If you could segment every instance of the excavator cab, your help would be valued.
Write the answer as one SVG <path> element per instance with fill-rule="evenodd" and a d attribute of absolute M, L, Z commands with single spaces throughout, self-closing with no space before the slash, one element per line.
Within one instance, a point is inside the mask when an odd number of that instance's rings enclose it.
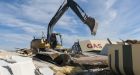
<path fill-rule="evenodd" d="M 62 35 L 59 33 L 52 33 L 50 37 L 50 47 L 53 49 L 58 48 L 58 49 L 62 48 Z M 59 39 L 59 40 L 58 41 L 58 39 Z"/>

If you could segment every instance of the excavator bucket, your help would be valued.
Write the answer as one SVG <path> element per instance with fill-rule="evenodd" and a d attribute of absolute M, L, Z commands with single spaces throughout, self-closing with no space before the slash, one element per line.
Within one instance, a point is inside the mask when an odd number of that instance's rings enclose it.
<path fill-rule="evenodd" d="M 94 18 L 93 18 L 86 16 L 85 21 L 85 22 L 88 26 L 90 29 L 92 35 L 96 35 L 98 25 Z"/>

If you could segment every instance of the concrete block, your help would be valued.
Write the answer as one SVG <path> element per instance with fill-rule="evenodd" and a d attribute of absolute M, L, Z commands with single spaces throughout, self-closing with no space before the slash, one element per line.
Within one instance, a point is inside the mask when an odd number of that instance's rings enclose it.
<path fill-rule="evenodd" d="M 5 68 L 1 66 L 0 66 L 0 75 L 11 75 L 9 71 L 7 71 L 9 70 Z"/>
<path fill-rule="evenodd" d="M 9 66 L 11 69 L 14 75 L 35 75 L 35 67 L 32 61 L 24 61 L 26 62 L 22 62 L 11 64 L 9 64 Z"/>

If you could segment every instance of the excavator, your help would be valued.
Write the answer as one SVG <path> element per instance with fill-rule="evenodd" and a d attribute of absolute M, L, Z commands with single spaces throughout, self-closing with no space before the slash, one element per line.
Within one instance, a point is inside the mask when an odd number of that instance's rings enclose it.
<path fill-rule="evenodd" d="M 81 7 L 73 0 L 65 0 L 59 8 L 54 16 L 53 16 L 48 25 L 47 34 L 47 38 L 43 37 L 40 39 L 38 39 L 34 38 L 31 42 L 31 49 L 39 51 L 44 50 L 47 48 L 51 49 L 55 49 L 63 47 L 62 46 L 62 39 L 61 39 L 62 37 L 60 33 L 53 33 L 53 29 L 56 24 L 58 21 L 66 11 L 70 8 L 72 9 L 75 14 L 79 17 L 82 22 L 88 26 L 90 30 L 92 35 L 96 35 L 96 33 L 98 25 L 94 18 L 91 17 L 87 15 Z M 61 43 L 58 43 L 57 36 L 61 37 L 60 38 Z"/>

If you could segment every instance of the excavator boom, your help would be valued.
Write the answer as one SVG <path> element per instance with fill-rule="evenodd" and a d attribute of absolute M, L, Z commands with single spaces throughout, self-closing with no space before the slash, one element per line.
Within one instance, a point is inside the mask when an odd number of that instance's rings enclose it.
<path fill-rule="evenodd" d="M 47 39 L 49 43 L 50 41 L 50 37 L 52 33 L 53 29 L 54 26 L 57 22 L 62 16 L 69 7 L 68 6 L 65 2 L 65 0 L 62 5 L 61 5 L 56 13 L 49 23 L 48 26 L 47 35 Z"/>

